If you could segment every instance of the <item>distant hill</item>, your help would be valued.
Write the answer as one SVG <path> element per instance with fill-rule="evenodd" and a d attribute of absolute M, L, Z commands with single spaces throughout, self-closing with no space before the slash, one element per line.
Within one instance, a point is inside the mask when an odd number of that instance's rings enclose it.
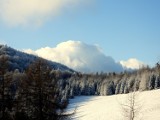
<path fill-rule="evenodd" d="M 9 70 L 12 71 L 16 69 L 19 69 L 19 71 L 23 71 L 34 61 L 38 58 L 40 57 L 37 56 L 28 54 L 18 50 L 12 48 L 5 45 L 0 45 L 0 58 L 4 55 L 8 57 L 9 59 Z M 59 63 L 54 62 L 43 59 L 46 61 L 50 64 L 51 68 L 56 69 L 54 70 L 67 71 L 73 72 L 75 71 L 71 69 L 66 66 Z"/>

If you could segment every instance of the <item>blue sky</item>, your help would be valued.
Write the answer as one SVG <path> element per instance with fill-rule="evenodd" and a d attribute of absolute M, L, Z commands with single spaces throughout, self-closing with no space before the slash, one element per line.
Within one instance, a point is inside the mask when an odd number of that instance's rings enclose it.
<path fill-rule="evenodd" d="M 72 5 L 72 2 L 64 8 L 62 7 L 56 15 L 52 16 L 47 15 L 48 19 L 47 20 L 43 20 L 41 25 L 37 26 L 30 22 L 26 25 L 20 24 L 13 25 L 9 23 L 11 21 L 15 19 L 17 14 L 15 16 L 9 17 L 9 20 L 3 19 L 3 10 L 8 10 L 0 8 L 0 41 L 9 45 L 10 46 L 20 50 L 29 48 L 35 50 L 46 46 L 53 47 L 62 42 L 69 40 L 81 41 L 88 44 L 92 45 L 97 44 L 102 48 L 104 53 L 108 56 L 112 56 L 115 60 L 115 61 L 126 60 L 130 58 L 135 58 L 148 64 L 153 65 L 160 60 L 160 1 L 158 0 L 91 0 L 87 3 L 83 2 L 78 3 L 78 5 Z M 18 0 L 12 0 L 17 2 L 18 5 Z"/>

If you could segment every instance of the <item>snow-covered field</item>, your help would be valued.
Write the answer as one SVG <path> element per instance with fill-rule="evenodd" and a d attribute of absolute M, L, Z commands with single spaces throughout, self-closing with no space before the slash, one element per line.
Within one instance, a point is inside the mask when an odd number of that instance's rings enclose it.
<path fill-rule="evenodd" d="M 67 110 L 69 112 L 73 112 L 76 108 L 76 113 L 72 116 L 73 120 L 127 120 L 125 116 L 127 113 L 126 114 L 123 110 L 125 104 L 126 106 L 129 102 L 130 94 L 120 94 L 122 95 L 104 96 L 80 96 L 70 100 L 70 103 Z M 134 120 L 160 120 L 160 90 L 152 90 L 154 91 L 137 92 L 135 96 L 135 107 L 137 107 L 137 113 L 135 113 L 135 116 L 138 117 Z"/>

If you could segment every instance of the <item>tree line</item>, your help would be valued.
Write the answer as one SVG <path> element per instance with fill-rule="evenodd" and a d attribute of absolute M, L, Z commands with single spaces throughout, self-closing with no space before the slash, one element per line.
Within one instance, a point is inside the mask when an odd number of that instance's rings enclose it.
<path fill-rule="evenodd" d="M 121 73 L 106 73 L 88 74 L 84 74 L 78 73 L 72 74 L 72 75 L 69 79 L 65 80 L 61 80 L 62 83 L 60 84 L 63 86 L 60 86 L 61 91 L 65 91 L 65 94 L 69 96 L 69 97 L 73 97 L 79 95 L 109 95 L 120 94 L 124 94 L 136 91 L 141 91 L 148 90 L 159 89 L 160 87 L 160 67 L 158 66 L 157 66 L 153 68 L 145 67 L 141 69 L 136 71 L 128 72 L 125 71 Z"/>

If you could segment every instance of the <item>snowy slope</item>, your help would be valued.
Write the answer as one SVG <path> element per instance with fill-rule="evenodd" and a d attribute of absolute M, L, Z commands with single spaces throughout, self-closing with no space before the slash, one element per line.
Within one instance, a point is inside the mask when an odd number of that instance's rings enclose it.
<path fill-rule="evenodd" d="M 72 116 L 73 120 L 127 120 L 123 111 L 124 106 L 122 105 L 125 105 L 129 103 L 129 100 L 128 100 L 131 94 L 121 94 L 123 95 L 104 96 L 80 96 L 70 100 L 70 103 L 67 111 L 70 112 L 74 111 L 76 107 L 76 113 Z M 152 90 L 154 91 L 137 92 L 135 96 L 135 105 L 137 108 L 136 119 L 134 120 L 160 120 L 160 90 Z"/>

